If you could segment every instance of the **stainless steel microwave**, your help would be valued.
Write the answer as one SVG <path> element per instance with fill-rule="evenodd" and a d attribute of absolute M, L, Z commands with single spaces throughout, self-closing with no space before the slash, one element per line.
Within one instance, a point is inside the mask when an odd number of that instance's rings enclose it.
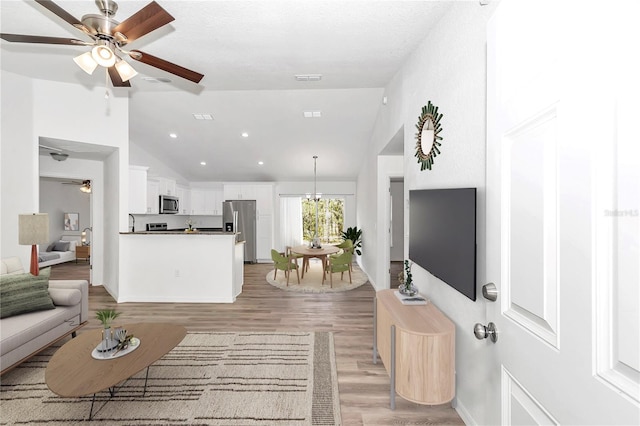
<path fill-rule="evenodd" d="M 159 214 L 175 214 L 179 213 L 179 201 L 178 197 L 163 195 L 159 195 Z"/>

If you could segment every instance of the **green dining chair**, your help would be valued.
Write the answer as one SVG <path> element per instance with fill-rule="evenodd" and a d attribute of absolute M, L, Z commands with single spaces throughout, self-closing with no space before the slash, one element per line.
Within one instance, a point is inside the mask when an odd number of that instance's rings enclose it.
<path fill-rule="evenodd" d="M 345 239 L 343 242 L 335 246 L 341 249 L 338 253 L 329 256 L 333 258 L 337 257 L 348 251 L 352 253 L 353 255 L 354 247 L 353 243 L 351 239 Z M 352 271 L 352 264 L 350 264 L 349 267 L 350 271 Z"/>
<path fill-rule="evenodd" d="M 333 288 L 333 281 L 332 279 L 333 273 L 341 272 L 341 281 L 344 277 L 344 272 L 348 272 L 349 278 L 349 283 L 352 283 L 351 272 L 352 253 L 350 251 L 346 251 L 339 255 L 334 257 L 330 256 L 326 266 L 325 273 L 323 273 L 323 279 L 322 283 L 323 285 L 325 280 L 325 276 L 328 272 L 330 278 L 331 288 Z"/>
<path fill-rule="evenodd" d="M 290 275 L 293 268 L 296 271 L 298 284 L 300 284 L 300 280 L 299 275 L 298 266 L 297 262 L 290 258 L 285 256 L 273 248 L 271 251 L 271 256 L 274 263 L 274 281 L 276 278 L 278 270 L 283 270 L 287 279 L 287 287 L 289 284 Z"/>

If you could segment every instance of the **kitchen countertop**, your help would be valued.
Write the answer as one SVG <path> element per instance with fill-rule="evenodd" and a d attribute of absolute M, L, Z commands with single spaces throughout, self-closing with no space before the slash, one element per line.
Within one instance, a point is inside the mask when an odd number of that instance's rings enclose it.
<path fill-rule="evenodd" d="M 183 230 L 168 230 L 164 231 L 146 231 L 124 232 L 120 232 L 120 234 L 127 235 L 147 235 L 151 234 L 160 235 L 234 235 L 238 234 L 234 232 L 216 231 L 202 231 L 196 230 L 191 232 L 187 232 Z"/>

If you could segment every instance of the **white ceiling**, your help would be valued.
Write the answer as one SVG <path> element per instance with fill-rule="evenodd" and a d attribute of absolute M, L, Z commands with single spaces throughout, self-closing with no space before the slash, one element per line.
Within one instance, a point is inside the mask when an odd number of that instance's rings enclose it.
<path fill-rule="evenodd" d="M 452 2 L 406 0 L 402 1 L 323 1 L 307 0 L 285 1 L 175 1 L 159 0 L 159 4 L 175 17 L 175 21 L 131 43 L 127 48 L 141 50 L 206 75 L 198 85 L 136 61 L 129 61 L 140 74 L 130 81 L 130 140 L 164 161 L 189 181 L 226 180 L 313 180 L 313 155 L 318 155 L 318 180 L 346 180 L 356 178 L 382 99 L 383 89 L 437 21 L 451 8 Z M 1 41 L 1 69 L 37 78 L 96 86 L 104 85 L 104 74 L 87 75 L 76 66 L 72 58 L 86 51 L 86 47 L 10 43 Z M 10 33 L 85 39 L 82 33 L 33 1 L 0 1 L 1 32 Z M 77 19 L 99 12 L 93 1 L 55 1 Z M 149 2 L 137 1 L 120 1 L 116 20 L 123 21 Z M 320 82 L 296 82 L 295 74 L 323 74 Z M 192 113 L 212 113 L 213 121 L 195 121 Z M 322 118 L 303 119 L 303 111 L 322 111 Z M 171 78 L 171 83 L 148 82 L 143 77 Z M 48 141 L 49 146 L 62 147 L 64 141 Z M 168 138 L 171 131 L 179 136 L 175 139 Z M 241 137 L 242 132 L 250 133 L 248 138 Z"/>

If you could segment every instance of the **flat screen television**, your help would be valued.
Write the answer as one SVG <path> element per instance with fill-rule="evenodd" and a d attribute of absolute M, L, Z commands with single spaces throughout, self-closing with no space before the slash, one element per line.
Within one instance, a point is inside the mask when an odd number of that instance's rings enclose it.
<path fill-rule="evenodd" d="M 472 300 L 476 301 L 476 188 L 410 190 L 410 220 L 409 259 Z"/>

